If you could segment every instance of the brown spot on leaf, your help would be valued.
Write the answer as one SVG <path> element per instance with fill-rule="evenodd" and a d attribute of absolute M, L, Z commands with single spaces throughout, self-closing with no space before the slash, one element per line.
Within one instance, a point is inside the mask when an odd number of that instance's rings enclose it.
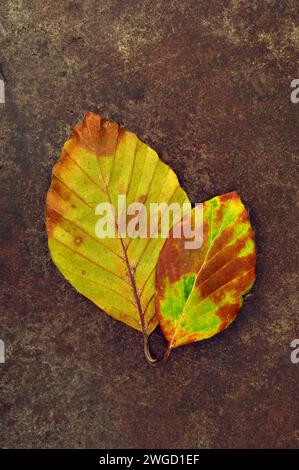
<path fill-rule="evenodd" d="M 81 245 L 81 244 L 83 240 L 83 238 L 78 236 L 78 237 L 75 238 L 75 243 L 77 246 Z"/>
<path fill-rule="evenodd" d="M 233 192 L 228 193 L 218 196 L 220 202 L 225 202 L 229 200 L 235 199 L 239 199 L 239 196 L 237 192 L 235 191 L 231 191 Z"/>
<path fill-rule="evenodd" d="M 244 207 L 244 210 L 239 214 L 237 219 L 237 223 L 245 223 L 249 220 L 249 216 L 247 212 Z"/>
<path fill-rule="evenodd" d="M 62 216 L 57 212 L 50 207 L 48 205 L 46 215 L 46 230 L 49 238 L 51 238 L 53 236 L 53 232 L 55 228 L 60 222 L 62 220 Z"/>
<path fill-rule="evenodd" d="M 238 301 L 238 302 L 220 307 L 216 313 L 216 314 L 219 318 L 221 321 L 221 323 L 217 330 L 218 334 L 220 332 L 229 326 L 236 317 L 240 309 L 240 301 Z"/>

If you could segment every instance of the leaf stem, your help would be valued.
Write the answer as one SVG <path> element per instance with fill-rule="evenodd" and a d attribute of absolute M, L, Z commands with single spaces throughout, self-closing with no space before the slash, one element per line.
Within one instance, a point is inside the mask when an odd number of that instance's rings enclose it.
<path fill-rule="evenodd" d="M 152 365 L 158 362 L 158 359 L 152 356 L 150 351 L 149 342 L 149 338 L 146 332 L 143 332 L 144 338 L 144 352 L 147 362 Z"/>
<path fill-rule="evenodd" d="M 164 364 L 167 363 L 167 362 L 169 358 L 170 354 L 172 347 L 171 349 L 171 344 L 169 341 L 167 348 L 165 352 L 162 360 Z"/>
<path fill-rule="evenodd" d="M 144 341 L 144 352 L 146 359 L 149 364 L 155 364 L 158 360 L 152 356 L 150 351 L 147 331 L 145 323 L 144 312 L 142 307 L 139 293 L 136 285 L 135 278 L 127 255 L 127 251 L 123 240 L 120 236 L 120 239 L 123 249 L 128 272 L 130 279 L 136 303 L 140 318 L 140 324 L 141 324 Z"/>

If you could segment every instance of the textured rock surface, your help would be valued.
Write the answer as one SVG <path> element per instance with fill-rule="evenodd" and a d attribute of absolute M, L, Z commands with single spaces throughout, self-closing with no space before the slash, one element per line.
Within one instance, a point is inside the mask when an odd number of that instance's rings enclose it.
<path fill-rule="evenodd" d="M 1 447 L 90 447 L 94 448 L 143 447 L 294 447 L 299 445 L 298 410 L 298 366 L 290 363 L 290 341 L 299 335 L 296 283 L 295 244 L 297 235 L 295 158 L 298 154 L 298 105 L 290 103 L 290 80 L 298 78 L 299 12 L 297 0 L 232 1 L 188 0 L 158 1 L 104 0 L 33 2 L 29 0 L 3 0 L 0 9 L 0 62 L 6 78 L 6 105 L 0 104 L 2 265 L 1 315 L 0 334 L 6 345 L 6 365 L 0 365 Z M 163 160 L 175 170 L 194 203 L 231 190 L 237 190 L 248 205 L 256 232 L 258 255 L 258 277 L 254 293 L 231 328 L 213 339 L 174 351 L 168 366 L 152 368 L 142 358 L 142 338 L 136 332 L 106 316 L 64 281 L 50 260 L 44 226 L 44 203 L 52 167 L 71 128 L 86 110 L 101 113 L 120 122 L 157 150 Z M 155 331 L 152 340 L 154 349 L 161 351 L 164 339 Z"/>

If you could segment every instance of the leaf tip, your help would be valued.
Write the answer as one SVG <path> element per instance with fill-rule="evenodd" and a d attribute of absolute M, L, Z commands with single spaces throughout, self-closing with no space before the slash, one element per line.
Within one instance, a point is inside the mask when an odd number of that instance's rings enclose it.
<path fill-rule="evenodd" d="M 73 130 L 72 135 L 80 145 L 84 146 L 93 151 L 99 156 L 104 156 L 113 155 L 116 147 L 120 128 L 118 124 L 110 119 L 106 119 L 101 116 L 88 111 L 84 116 L 83 120 L 76 124 Z"/>

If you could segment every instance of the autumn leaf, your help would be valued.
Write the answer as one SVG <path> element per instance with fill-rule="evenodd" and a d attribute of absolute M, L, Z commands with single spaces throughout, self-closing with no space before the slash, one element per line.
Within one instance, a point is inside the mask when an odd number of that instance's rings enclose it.
<path fill-rule="evenodd" d="M 181 188 L 174 172 L 158 158 L 156 152 L 143 143 L 132 133 L 120 127 L 114 122 L 88 112 L 82 121 L 75 126 L 70 139 L 65 143 L 59 160 L 53 169 L 51 186 L 47 194 L 46 211 L 46 224 L 49 248 L 54 263 L 68 281 L 81 293 L 113 317 L 142 332 L 145 340 L 145 352 L 148 360 L 153 361 L 149 351 L 147 337 L 157 325 L 155 313 L 155 277 L 157 260 L 166 238 L 142 238 L 114 237 L 98 238 L 94 232 L 99 217 L 96 213 L 97 206 L 102 203 L 109 203 L 116 208 L 119 194 L 127 197 L 127 205 L 137 202 L 143 203 L 148 210 L 150 202 L 177 203 L 181 204 L 188 202 L 188 198 Z M 120 214 L 116 213 L 114 222 L 116 226 Z"/>
<path fill-rule="evenodd" d="M 202 229 L 202 246 L 196 249 L 187 249 L 185 245 L 185 237 L 178 239 L 170 237 L 166 242 L 162 250 L 158 261 L 156 283 L 157 297 L 156 302 L 158 319 L 162 330 L 168 342 L 168 348 L 165 355 L 166 361 L 171 349 L 192 342 L 208 338 L 228 327 L 236 317 L 243 302 L 243 296 L 253 285 L 255 278 L 255 250 L 254 235 L 250 223 L 248 214 L 239 196 L 235 191 L 224 195 L 215 197 L 203 204 L 202 220 L 198 230 Z M 195 211 L 199 208 L 195 207 L 192 211 L 192 225 L 196 228 L 196 223 Z"/>

